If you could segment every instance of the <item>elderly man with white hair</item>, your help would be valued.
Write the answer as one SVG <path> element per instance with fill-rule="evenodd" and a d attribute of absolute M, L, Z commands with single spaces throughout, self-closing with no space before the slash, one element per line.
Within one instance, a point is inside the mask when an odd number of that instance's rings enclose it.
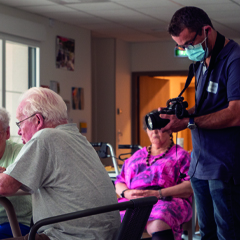
<path fill-rule="evenodd" d="M 17 158 L 15 163 L 9 166 L 4 173 L 0 173 L 0 195 L 11 195 L 21 189 L 32 194 L 33 208 L 33 221 L 34 223 L 42 219 L 62 214 L 109 204 L 117 203 L 117 199 L 113 185 L 95 150 L 82 134 L 80 134 L 76 124 L 69 124 L 67 120 L 67 109 L 66 105 L 61 97 L 50 89 L 37 87 L 28 90 L 23 96 L 17 110 L 17 116 L 19 129 L 18 133 L 21 137 L 24 145 Z M 65 240 L 96 239 L 100 240 L 113 239 L 120 224 L 120 216 L 118 211 L 86 218 L 73 220 L 45 226 L 40 229 L 39 234 L 36 235 L 36 239 L 47 240 Z M 27 234 L 26 236 L 14 239 L 27 239 Z"/>
<path fill-rule="evenodd" d="M 23 145 L 10 141 L 10 129 L 9 125 L 10 119 L 9 113 L 3 108 L 0 108 L 0 166 L 5 170 L 8 166 L 14 162 Z M 19 223 L 22 234 L 24 235 L 28 233 L 31 227 L 29 227 L 32 214 L 32 207 L 31 196 L 26 196 L 16 197 L 12 196 L 7 198 L 10 200 L 14 207 Z M 13 237 L 11 229 L 6 212 L 3 206 L 0 204 L 0 239 L 4 239 L 8 238 Z"/>

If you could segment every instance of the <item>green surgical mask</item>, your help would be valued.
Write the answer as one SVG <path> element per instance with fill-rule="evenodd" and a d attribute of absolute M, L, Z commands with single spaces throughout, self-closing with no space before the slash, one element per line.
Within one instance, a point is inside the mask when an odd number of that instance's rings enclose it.
<path fill-rule="evenodd" d="M 208 49 L 206 46 L 206 50 L 203 49 L 202 44 L 205 40 L 206 42 L 207 36 L 202 42 L 193 46 L 188 46 L 185 50 L 187 55 L 190 60 L 198 62 L 196 61 L 202 61 L 206 58 L 208 57 Z"/>

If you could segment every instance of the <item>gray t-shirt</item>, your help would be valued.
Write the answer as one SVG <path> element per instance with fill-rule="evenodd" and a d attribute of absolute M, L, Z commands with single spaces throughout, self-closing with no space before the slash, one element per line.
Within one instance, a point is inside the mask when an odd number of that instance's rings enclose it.
<path fill-rule="evenodd" d="M 11 176 L 23 184 L 21 189 L 32 193 L 33 213 L 33 220 L 36 222 L 41 219 L 62 214 L 110 204 L 117 203 L 116 194 L 112 183 L 96 152 L 86 138 L 80 134 L 76 124 L 65 124 L 60 125 L 55 128 L 48 128 L 41 130 L 34 134 L 31 140 L 24 146 L 13 164 L 8 167 L 5 173 Z M 100 240 L 113 238 L 120 224 L 119 211 L 107 213 L 46 226 L 41 228 L 41 231 L 54 240 L 96 239 Z"/>

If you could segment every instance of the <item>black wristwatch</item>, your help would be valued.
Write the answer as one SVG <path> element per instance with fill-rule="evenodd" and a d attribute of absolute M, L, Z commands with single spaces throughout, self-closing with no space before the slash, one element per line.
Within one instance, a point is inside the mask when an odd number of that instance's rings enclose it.
<path fill-rule="evenodd" d="M 125 191 L 124 189 L 120 195 L 123 199 L 124 197 L 125 199 L 124 192 L 130 189 L 125 189 Z"/>
<path fill-rule="evenodd" d="M 188 128 L 191 130 L 195 130 L 197 126 L 196 125 L 194 121 L 194 117 L 190 117 L 189 120 L 187 127 Z"/>

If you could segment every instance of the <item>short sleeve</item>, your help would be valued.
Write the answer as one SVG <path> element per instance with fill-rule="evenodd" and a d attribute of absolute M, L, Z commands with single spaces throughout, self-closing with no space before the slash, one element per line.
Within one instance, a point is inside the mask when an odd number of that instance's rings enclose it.
<path fill-rule="evenodd" d="M 126 183 L 125 180 L 125 165 L 126 165 L 124 161 L 124 164 L 123 164 L 121 172 L 116 178 L 115 184 L 120 183 Z"/>
<path fill-rule="evenodd" d="M 48 175 L 52 174 L 49 172 L 51 168 L 47 165 L 52 164 L 48 161 L 49 155 L 47 149 L 43 145 L 40 140 L 35 139 L 31 139 L 28 143 L 24 145 L 24 146 L 18 155 L 14 163 L 8 167 L 4 173 L 9 175 L 14 178 L 25 186 L 23 190 L 27 190 L 31 192 L 35 192 L 42 185 L 43 181 L 46 181 Z"/>
<path fill-rule="evenodd" d="M 239 79 L 240 73 L 240 58 L 238 58 L 231 62 L 232 63 L 228 66 L 227 73 L 228 78 L 227 83 L 227 93 L 228 101 L 239 100 L 240 98 L 240 83 Z"/>

